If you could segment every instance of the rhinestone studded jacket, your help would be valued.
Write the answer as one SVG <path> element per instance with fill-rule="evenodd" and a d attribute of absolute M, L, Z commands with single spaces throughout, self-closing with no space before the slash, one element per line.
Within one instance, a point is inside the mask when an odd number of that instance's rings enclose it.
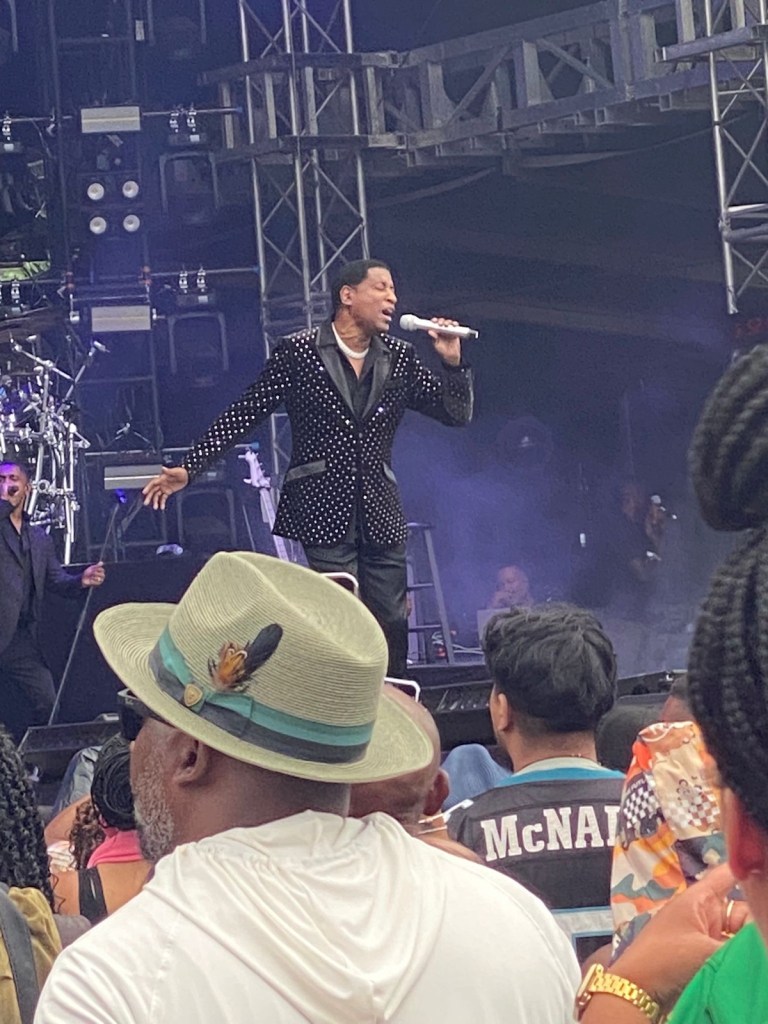
<path fill-rule="evenodd" d="M 259 376 L 231 406 L 221 414 L 188 453 L 183 463 L 192 480 L 248 435 L 282 403 L 290 419 L 293 443 L 291 460 L 283 482 L 274 533 L 313 546 L 333 546 L 346 536 L 356 505 L 361 511 L 366 537 L 374 544 L 388 548 L 405 541 L 407 530 L 395 477 L 391 468 L 391 449 L 396 430 L 406 410 L 410 408 L 451 426 L 465 425 L 471 420 L 473 404 L 472 370 L 467 366 L 448 367 L 438 376 L 422 365 L 412 345 L 389 335 L 374 336 L 372 343 L 374 361 L 370 396 L 361 418 L 356 417 L 346 381 L 337 356 L 332 328 L 329 323 L 281 339 Z"/>

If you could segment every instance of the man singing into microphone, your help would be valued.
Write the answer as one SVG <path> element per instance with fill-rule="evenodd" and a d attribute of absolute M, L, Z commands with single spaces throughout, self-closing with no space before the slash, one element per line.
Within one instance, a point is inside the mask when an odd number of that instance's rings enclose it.
<path fill-rule="evenodd" d="M 385 631 L 390 651 L 389 675 L 402 676 L 406 670 L 407 642 L 405 541 L 408 534 L 390 458 L 394 435 L 406 409 L 413 409 L 451 426 L 465 425 L 471 420 L 473 403 L 472 372 L 462 361 L 460 339 L 439 329 L 457 326 L 455 321 L 435 317 L 431 338 L 442 363 L 442 374 L 436 376 L 420 362 L 412 345 L 388 334 L 397 299 L 389 266 L 377 260 L 360 260 L 345 265 L 332 289 L 333 313 L 329 321 L 281 340 L 255 382 L 212 425 L 188 453 L 181 467 L 165 469 L 144 488 L 145 503 L 163 509 L 169 496 L 188 484 L 283 404 L 291 421 L 293 447 L 290 465 L 284 479 L 274 532 L 302 542 L 310 567 L 321 572 L 346 571 L 358 578 L 362 597 Z"/>
<path fill-rule="evenodd" d="M 56 558 L 51 538 L 39 527 L 29 525 L 23 508 L 31 489 L 28 471 L 20 463 L 0 462 L 0 720 L 16 742 L 20 741 L 29 726 L 47 723 L 55 698 L 52 676 L 44 662 L 38 643 L 37 634 L 43 595 L 47 589 L 71 598 L 79 595 L 83 588 L 101 585 L 105 575 L 103 564 L 90 565 L 81 575 L 69 575 Z"/>

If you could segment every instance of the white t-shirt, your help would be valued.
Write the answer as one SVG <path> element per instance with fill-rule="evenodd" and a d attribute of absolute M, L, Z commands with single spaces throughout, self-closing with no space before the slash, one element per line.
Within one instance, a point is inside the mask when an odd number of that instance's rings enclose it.
<path fill-rule="evenodd" d="M 65 950 L 57 960 L 40 999 L 35 1024 L 347 1024 L 390 1022 L 397 1024 L 511 1024 L 567 1024 L 580 974 L 569 944 L 542 903 L 516 883 L 502 875 L 430 847 L 408 836 L 396 822 L 381 813 L 360 821 L 310 811 L 257 828 L 232 830 L 179 848 L 162 860 L 142 893 Z"/>

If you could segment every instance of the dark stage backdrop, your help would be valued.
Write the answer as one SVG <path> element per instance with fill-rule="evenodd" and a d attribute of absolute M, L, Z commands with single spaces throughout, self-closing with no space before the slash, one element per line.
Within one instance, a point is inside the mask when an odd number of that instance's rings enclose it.
<path fill-rule="evenodd" d="M 93 591 L 87 615 L 64 690 L 58 720 L 62 723 L 89 721 L 99 714 L 116 710 L 116 693 L 124 686 L 107 665 L 93 637 L 92 625 L 97 613 L 118 604 L 135 601 L 177 602 L 206 560 L 203 556 L 184 555 L 177 557 L 161 557 L 144 561 L 106 564 L 107 575 L 104 584 Z M 69 600 L 49 594 L 45 601 L 40 632 L 41 646 L 57 683 L 60 679 L 71 647 L 85 596 L 79 600 Z"/>

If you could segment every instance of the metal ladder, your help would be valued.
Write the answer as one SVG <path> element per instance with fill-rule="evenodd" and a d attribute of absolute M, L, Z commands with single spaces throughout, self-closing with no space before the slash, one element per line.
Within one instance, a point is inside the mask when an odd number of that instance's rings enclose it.
<path fill-rule="evenodd" d="M 455 664 L 455 656 L 447 612 L 436 559 L 431 526 L 424 523 L 411 522 L 407 524 L 409 530 L 407 553 L 408 591 L 411 596 L 411 607 L 409 615 L 409 657 L 418 663 L 435 661 L 430 644 L 430 637 L 436 632 L 441 632 L 447 664 Z M 427 602 L 423 599 L 431 593 L 432 601 Z"/>

